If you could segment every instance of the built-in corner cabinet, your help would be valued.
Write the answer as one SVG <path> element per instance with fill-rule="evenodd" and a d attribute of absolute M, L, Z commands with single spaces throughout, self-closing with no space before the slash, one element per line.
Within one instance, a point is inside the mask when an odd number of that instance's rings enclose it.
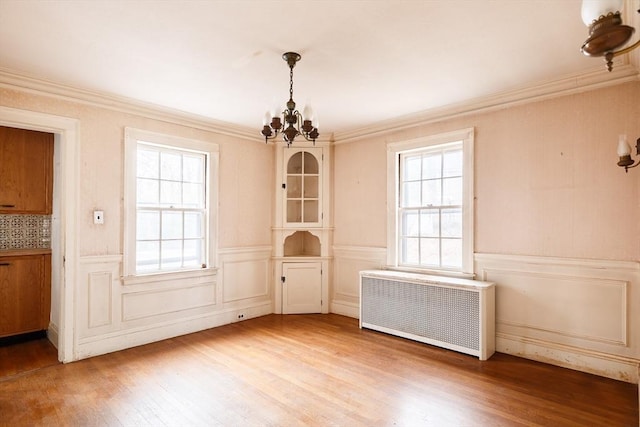
<path fill-rule="evenodd" d="M 52 211 L 53 160 L 53 134 L 42 132 L 0 126 L 0 214 L 33 214 L 50 215 Z"/>
<path fill-rule="evenodd" d="M 318 144 L 314 146 L 310 143 L 302 143 L 288 147 L 283 144 L 276 147 L 276 186 L 275 221 L 273 232 L 275 279 L 275 313 L 291 314 L 298 313 L 328 313 L 328 298 L 330 251 L 332 233 L 330 217 L 329 177 L 330 147 Z"/>

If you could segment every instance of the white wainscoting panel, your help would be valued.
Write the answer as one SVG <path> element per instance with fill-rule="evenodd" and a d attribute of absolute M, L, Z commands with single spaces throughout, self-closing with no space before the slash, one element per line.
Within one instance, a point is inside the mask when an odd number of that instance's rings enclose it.
<path fill-rule="evenodd" d="M 638 368 L 640 361 L 640 265 L 635 262 L 600 260 L 586 260 L 483 254 L 475 254 L 475 270 L 479 280 L 496 282 L 496 345 L 498 351 L 631 382 L 638 383 Z"/>
<path fill-rule="evenodd" d="M 109 271 L 102 271 L 98 272 L 90 272 L 88 284 L 88 300 L 89 304 L 88 317 L 88 328 L 90 329 L 102 326 L 106 326 L 112 324 L 112 313 L 113 309 L 112 304 L 112 293 L 114 277 L 113 273 Z"/>
<path fill-rule="evenodd" d="M 359 318 L 360 300 L 359 302 L 360 271 L 365 270 L 379 269 L 385 265 L 386 261 L 386 248 L 378 248 L 347 246 L 334 246 L 333 249 L 334 260 L 333 265 L 333 287 L 332 285 L 330 312 L 355 318 Z"/>
<path fill-rule="evenodd" d="M 186 272 L 121 278 L 123 256 L 118 255 L 80 257 L 79 278 L 75 287 L 75 312 L 74 360 L 119 350 L 272 313 L 273 309 L 270 287 L 270 264 L 271 246 L 220 250 L 222 270 L 209 269 Z M 226 268 L 226 274 L 220 274 Z"/>
<path fill-rule="evenodd" d="M 208 281 L 202 284 L 191 284 L 187 286 L 182 286 L 174 288 L 137 292 L 129 292 L 122 295 L 122 318 L 123 322 L 139 319 L 208 306 L 214 306 L 216 303 L 215 288 L 215 278 L 213 275 Z"/>
<path fill-rule="evenodd" d="M 256 300 L 271 301 L 271 247 L 258 247 L 258 248 L 221 250 L 219 254 L 221 270 L 222 302 L 227 306 L 236 304 L 240 301 L 249 300 Z"/>
<path fill-rule="evenodd" d="M 122 262 L 122 257 L 117 255 L 109 256 L 93 256 L 81 258 L 75 299 L 76 303 L 75 329 L 78 338 L 81 339 L 99 334 L 111 332 L 119 328 L 120 290 L 120 269 Z"/>

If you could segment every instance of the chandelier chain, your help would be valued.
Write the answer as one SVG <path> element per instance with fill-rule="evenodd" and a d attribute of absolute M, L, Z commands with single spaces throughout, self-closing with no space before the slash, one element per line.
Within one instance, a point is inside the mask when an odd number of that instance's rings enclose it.
<path fill-rule="evenodd" d="M 293 66 L 290 66 L 290 91 L 289 89 L 290 95 L 290 99 L 292 102 L 293 98 Z"/>

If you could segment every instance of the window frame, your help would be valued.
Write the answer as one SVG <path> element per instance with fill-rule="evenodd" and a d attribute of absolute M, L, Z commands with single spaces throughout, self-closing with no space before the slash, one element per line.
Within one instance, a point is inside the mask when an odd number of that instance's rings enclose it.
<path fill-rule="evenodd" d="M 207 274 L 216 269 L 217 241 L 218 194 L 219 150 L 218 144 L 163 134 L 132 128 L 125 128 L 124 137 L 124 155 L 125 159 L 124 182 L 124 246 L 123 269 L 126 282 L 131 283 L 143 283 L 159 277 L 190 277 L 199 272 Z M 137 189 L 137 151 L 139 143 L 142 143 L 170 150 L 199 152 L 205 154 L 205 258 L 206 267 L 183 268 L 173 270 L 144 272 L 136 273 Z"/>
<path fill-rule="evenodd" d="M 387 143 L 387 204 L 388 208 L 387 223 L 387 268 L 401 270 L 469 278 L 474 278 L 474 267 L 473 263 L 474 243 L 474 127 L 460 130 L 432 135 L 415 139 Z M 400 265 L 400 218 L 400 170 L 401 155 L 415 153 L 431 148 L 445 147 L 458 142 L 462 142 L 463 164 L 462 233 L 462 269 L 434 268 L 411 266 Z"/>

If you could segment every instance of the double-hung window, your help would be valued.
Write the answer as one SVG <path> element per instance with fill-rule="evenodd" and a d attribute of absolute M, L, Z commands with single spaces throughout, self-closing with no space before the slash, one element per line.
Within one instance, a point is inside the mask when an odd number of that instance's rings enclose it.
<path fill-rule="evenodd" d="M 390 174 L 389 181 L 389 204 L 395 208 L 389 221 L 389 265 L 400 268 L 465 274 L 473 274 L 473 129 L 467 129 L 462 131 L 432 136 L 409 141 L 389 144 L 388 157 Z"/>
<path fill-rule="evenodd" d="M 217 164 L 217 145 L 152 133 L 135 129 L 125 129 L 126 165 L 126 187 L 125 196 L 126 212 L 125 239 L 126 243 L 125 266 L 128 276 L 201 269 L 211 266 L 215 232 L 215 213 L 212 209 L 212 200 L 215 196 L 214 187 Z"/>

